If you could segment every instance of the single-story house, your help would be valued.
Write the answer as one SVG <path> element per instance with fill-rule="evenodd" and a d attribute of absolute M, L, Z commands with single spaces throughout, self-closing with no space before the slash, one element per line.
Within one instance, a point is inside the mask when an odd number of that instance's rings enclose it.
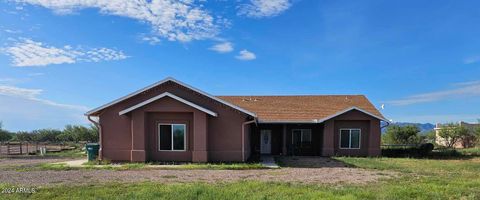
<path fill-rule="evenodd" d="M 88 119 L 97 125 L 100 131 L 100 158 L 119 161 L 170 161 L 203 162 L 229 161 L 240 162 L 248 160 L 251 155 L 267 154 L 276 155 L 298 155 L 321 156 L 346 155 L 353 156 L 380 156 L 381 121 L 387 121 L 364 95 L 306 95 L 284 96 L 213 96 L 203 91 L 172 78 L 167 78 L 163 80 L 87 112 Z M 95 121 L 90 117 L 99 117 Z"/>

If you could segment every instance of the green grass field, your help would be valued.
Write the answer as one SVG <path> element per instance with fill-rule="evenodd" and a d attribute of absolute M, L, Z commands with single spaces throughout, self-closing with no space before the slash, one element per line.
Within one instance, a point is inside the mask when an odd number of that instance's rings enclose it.
<path fill-rule="evenodd" d="M 82 158 L 86 157 L 86 153 L 80 149 L 75 149 L 71 150 L 66 150 L 59 152 L 49 152 L 45 155 L 51 157 L 69 158 Z"/>
<path fill-rule="evenodd" d="M 399 158 L 365 158 L 340 157 L 334 158 L 346 163 L 350 166 L 381 171 L 385 170 L 394 171 L 399 174 L 397 178 L 382 181 L 366 185 L 350 185 L 346 184 L 328 185 L 308 185 L 246 181 L 224 184 L 189 183 L 175 184 L 165 184 L 148 182 L 131 184 L 125 184 L 115 183 L 100 185 L 72 186 L 64 186 L 45 188 L 38 188 L 36 194 L 1 194 L 7 199 L 21 199 L 29 197 L 35 199 L 135 199 L 235 199 L 372 199 L 480 199 L 480 157 L 473 157 L 458 159 L 453 158 L 447 159 L 421 159 Z"/>

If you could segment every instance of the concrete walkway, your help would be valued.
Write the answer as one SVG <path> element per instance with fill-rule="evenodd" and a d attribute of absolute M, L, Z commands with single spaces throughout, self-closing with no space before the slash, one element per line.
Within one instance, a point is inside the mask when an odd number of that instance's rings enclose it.
<path fill-rule="evenodd" d="M 276 163 L 273 156 L 267 155 L 262 155 L 260 159 L 261 159 L 261 164 L 266 167 L 269 168 L 274 168 L 272 169 L 280 168 Z"/>
<path fill-rule="evenodd" d="M 83 164 L 88 162 L 88 160 L 86 159 L 83 159 L 79 160 L 74 160 L 62 162 L 56 163 L 53 164 L 64 164 L 69 167 L 84 167 L 84 165 Z"/>

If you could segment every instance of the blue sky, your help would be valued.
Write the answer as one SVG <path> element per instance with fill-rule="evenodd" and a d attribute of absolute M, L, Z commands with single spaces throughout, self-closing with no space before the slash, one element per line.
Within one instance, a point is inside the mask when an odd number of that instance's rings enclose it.
<path fill-rule="evenodd" d="M 15 0 L 0 2 L 0 118 L 5 128 L 12 130 L 28 130 L 40 128 L 61 128 L 67 124 L 87 124 L 84 112 L 169 76 L 173 77 L 215 95 L 364 94 L 376 105 L 389 120 L 406 122 L 446 122 L 463 120 L 473 122 L 480 117 L 480 16 L 479 1 L 377 1 L 301 0 L 219 0 L 197 1 L 193 0 L 113 1 L 100 0 L 96 1 L 70 0 L 59 1 L 37 0 Z"/>

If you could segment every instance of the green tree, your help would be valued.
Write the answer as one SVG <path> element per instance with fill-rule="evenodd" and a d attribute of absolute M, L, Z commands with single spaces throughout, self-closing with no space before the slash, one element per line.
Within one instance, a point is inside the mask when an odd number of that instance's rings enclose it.
<path fill-rule="evenodd" d="M 57 138 L 58 135 L 62 134 L 62 131 L 54 129 L 38 129 L 40 130 L 36 130 L 32 131 L 33 135 L 34 135 L 35 139 L 34 141 L 41 142 L 56 142 L 58 141 Z"/>
<path fill-rule="evenodd" d="M 475 146 L 479 146 L 480 144 L 480 126 L 476 128 L 475 133 L 477 137 L 476 141 L 475 142 Z"/>
<path fill-rule="evenodd" d="M 0 141 L 8 141 L 12 139 L 12 133 L 8 131 L 3 129 L 3 125 L 1 121 L 0 124 Z"/>
<path fill-rule="evenodd" d="M 480 127 L 476 126 L 471 126 L 466 127 L 468 130 L 468 134 L 466 134 L 462 137 L 461 142 L 461 143 L 464 148 L 475 147 L 478 143 L 480 140 Z M 479 123 L 480 125 L 480 121 L 479 119 Z"/>
<path fill-rule="evenodd" d="M 89 130 L 88 134 L 86 138 L 87 140 L 85 141 L 94 142 L 98 142 L 99 136 L 99 131 L 97 127 L 95 125 L 91 124 L 88 130 Z"/>
<path fill-rule="evenodd" d="M 69 141 L 73 141 L 77 142 L 81 141 L 94 142 L 98 141 L 98 131 L 96 127 L 96 126 L 91 125 L 90 127 L 81 126 L 77 125 L 67 125 L 63 131 L 63 134 L 60 136 L 62 137 L 69 140 Z"/>
<path fill-rule="evenodd" d="M 74 139 L 73 135 L 63 132 L 62 133 L 56 136 L 56 140 L 58 141 L 65 142 L 71 142 L 75 141 L 75 137 Z"/>
<path fill-rule="evenodd" d="M 396 125 L 392 125 L 387 128 L 387 129 L 386 133 L 382 136 L 382 142 L 385 144 L 415 144 L 420 142 L 419 132 L 420 132 L 419 128 L 415 126 L 410 125 L 401 127 L 401 126 Z"/>
<path fill-rule="evenodd" d="M 420 133 L 419 138 L 421 142 L 434 143 L 435 143 L 436 137 L 436 132 L 433 130 L 430 131 L 422 133 Z"/>
<path fill-rule="evenodd" d="M 35 135 L 32 134 L 32 133 L 24 131 L 20 131 L 16 133 L 15 134 L 15 135 L 13 140 L 23 142 L 29 141 L 27 142 L 35 141 L 36 139 Z"/>
<path fill-rule="evenodd" d="M 464 139 L 466 139 L 471 136 L 468 129 L 462 126 L 452 123 L 445 124 L 439 131 L 438 135 L 445 140 L 445 145 L 449 148 L 453 148 L 456 143 L 460 142 Z"/>

